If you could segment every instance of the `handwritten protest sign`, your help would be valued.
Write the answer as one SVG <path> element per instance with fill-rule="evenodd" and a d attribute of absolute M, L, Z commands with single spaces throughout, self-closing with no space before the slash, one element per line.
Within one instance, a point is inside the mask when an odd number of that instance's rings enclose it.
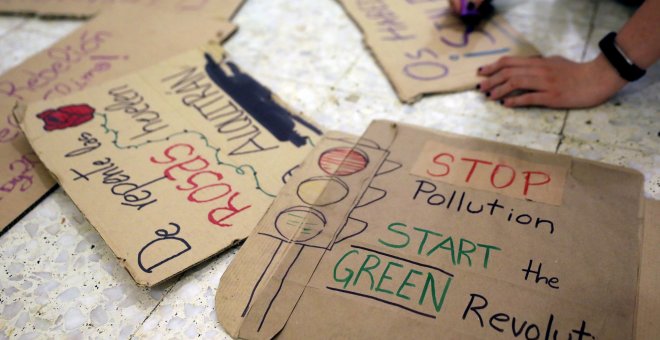
<path fill-rule="evenodd" d="M 385 121 L 375 121 L 358 141 L 327 134 L 284 188 L 241 249 L 221 279 L 216 300 L 217 318 L 230 335 L 242 338 L 402 338 L 430 338 L 625 339 L 633 337 L 639 262 L 643 176 L 637 172 L 584 160 L 417 128 Z M 553 174 L 553 169 L 563 168 L 564 182 L 530 180 L 529 193 L 539 193 L 538 202 L 510 195 L 503 186 L 500 191 L 475 188 L 470 181 L 491 178 L 495 164 L 486 164 L 485 160 L 514 160 L 528 171 Z M 463 171 L 461 154 L 479 151 L 484 162 L 471 161 L 474 171 L 462 172 L 463 182 L 448 182 L 415 174 L 413 165 L 434 154 L 423 150 L 430 143 L 436 147 L 435 152 L 456 155 L 442 167 L 429 162 L 429 170 Z M 543 187 L 561 185 L 562 204 L 543 203 L 543 193 L 554 197 L 554 191 Z M 494 177 L 497 184 L 510 174 L 504 171 Z"/>
<path fill-rule="evenodd" d="M 211 41 L 220 42 L 229 36 L 236 29 L 233 24 L 192 14 L 178 13 L 171 11 L 152 11 L 150 17 L 135 11 L 129 6 L 118 6 L 103 13 L 48 49 L 32 57 L 20 65 L 0 76 L 0 231 L 6 228 L 53 187 L 54 183 L 30 148 L 11 113 L 16 101 L 46 100 L 67 95 L 152 64 L 156 61 L 173 56 Z"/>
<path fill-rule="evenodd" d="M 636 315 L 636 339 L 654 339 L 660 332 L 660 320 L 657 313 L 660 311 L 660 293 L 657 288 L 660 286 L 660 256 L 660 201 L 651 200 L 647 200 L 645 207 L 645 220 L 644 233 L 641 257 L 641 268 L 639 278 L 639 288 L 638 307 Z"/>
<path fill-rule="evenodd" d="M 235 14 L 242 4 L 244 0 L 0 0 L 0 13 L 23 13 L 36 14 L 44 16 L 71 17 L 86 17 L 97 14 L 108 7 L 116 5 L 121 5 L 133 7 L 133 10 L 143 11 L 142 15 L 149 14 L 146 10 L 161 9 L 165 9 L 172 10 L 183 13 L 194 13 L 200 16 L 207 15 L 216 18 L 222 18 L 229 19 Z"/>
<path fill-rule="evenodd" d="M 477 27 L 472 31 L 468 31 L 463 23 L 450 11 L 447 1 L 409 0 L 339 0 L 364 33 L 366 45 L 371 49 L 375 57 L 384 70 L 401 100 L 405 102 L 414 102 L 424 94 L 471 89 L 477 84 L 479 79 L 476 74 L 478 67 L 494 61 L 503 56 L 510 55 L 528 56 L 538 54 L 534 47 L 528 43 L 500 17 L 494 17 Z"/>
<path fill-rule="evenodd" d="M 322 133 L 304 117 L 292 113 L 269 91 L 231 62 L 219 64 L 220 47 L 209 52 L 193 50 L 157 65 L 109 82 L 79 94 L 30 105 L 21 126 L 39 157 L 139 284 L 152 286 L 213 255 L 245 239 L 261 217 L 283 184 L 313 146 L 313 141 Z"/>

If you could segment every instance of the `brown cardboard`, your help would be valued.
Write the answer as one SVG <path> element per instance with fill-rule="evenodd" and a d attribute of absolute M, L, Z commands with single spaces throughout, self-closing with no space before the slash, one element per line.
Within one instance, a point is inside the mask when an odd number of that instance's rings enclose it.
<path fill-rule="evenodd" d="M 660 285 L 660 251 L 660 201 L 650 200 L 646 200 L 645 209 L 645 222 L 641 264 L 639 294 L 636 325 L 637 323 L 637 329 L 636 338 L 642 340 L 649 340 L 656 339 L 660 333 L 660 321 L 658 314 L 660 311 L 660 293 L 657 292 Z"/>
<path fill-rule="evenodd" d="M 93 19 L 57 43 L 4 74 L 0 78 L 0 232 L 4 229 L 53 187 L 54 182 L 38 161 L 21 132 L 11 112 L 17 100 L 29 101 L 49 99 L 63 96 L 144 67 L 158 61 L 211 41 L 221 42 L 234 32 L 236 27 L 230 23 L 193 14 L 168 11 L 154 11 L 148 16 L 134 10 L 133 6 L 116 6 Z"/>
<path fill-rule="evenodd" d="M 216 64 L 222 54 L 218 46 L 209 50 L 195 49 L 156 65 L 108 82 L 95 88 L 64 98 L 30 104 L 21 125 L 34 150 L 89 221 L 99 232 L 135 280 L 142 285 L 152 286 L 245 239 L 259 220 L 283 184 L 307 153 L 321 132 L 303 116 L 291 113 L 274 95 L 231 62 Z"/>
<path fill-rule="evenodd" d="M 479 146 L 491 153 L 539 164 L 562 156 L 384 121 L 373 122 L 357 143 L 326 136 L 304 162 L 294 177 L 288 182 L 221 278 L 215 305 L 220 323 L 233 337 L 298 339 L 335 338 L 473 338 L 496 339 L 525 338 L 590 339 L 627 339 L 633 337 L 639 267 L 643 176 L 638 172 L 571 157 L 561 206 L 517 199 L 496 193 L 458 186 L 413 175 L 410 170 L 427 142 L 467 147 Z M 324 191 L 308 185 L 325 180 Z"/>
<path fill-rule="evenodd" d="M 566 157 L 547 157 L 542 163 L 539 157 L 535 157 L 534 162 L 524 161 L 521 157 L 529 157 L 530 151 L 525 155 L 510 157 L 488 151 L 483 151 L 483 146 L 476 144 L 471 148 L 461 145 L 450 145 L 429 141 L 423 147 L 418 158 L 413 165 L 411 173 L 423 177 L 459 186 L 500 193 L 506 196 L 557 205 L 561 205 L 566 175 L 570 166 L 570 160 Z"/>
<path fill-rule="evenodd" d="M 369 47 L 391 82 L 401 101 L 406 102 L 414 102 L 425 94 L 472 89 L 478 83 L 477 68 L 507 55 L 520 56 L 537 55 L 538 51 L 500 17 L 496 16 L 481 24 L 470 33 L 466 32 L 465 26 L 449 9 L 447 1 L 412 0 L 405 1 L 393 0 L 338 0 L 363 32 L 365 43 Z"/>
<path fill-rule="evenodd" d="M 60 17 L 88 17 L 94 15 L 112 6 L 119 5 L 128 6 L 145 13 L 151 10 L 165 9 L 183 13 L 192 13 L 203 16 L 228 19 L 232 18 L 242 4 L 244 0 L 100 0 L 0 0 L 0 13 L 36 14 L 41 16 Z M 172 22 L 162 21 L 168 24 Z"/>

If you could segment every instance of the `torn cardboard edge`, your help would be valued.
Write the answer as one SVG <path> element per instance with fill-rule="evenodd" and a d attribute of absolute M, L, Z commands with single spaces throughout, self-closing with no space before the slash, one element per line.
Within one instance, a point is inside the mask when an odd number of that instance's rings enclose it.
<path fill-rule="evenodd" d="M 155 101 L 163 101 L 163 103 L 152 107 L 153 110 L 165 110 L 165 108 L 169 103 L 170 107 L 169 111 L 175 110 L 176 112 L 177 105 L 185 104 L 186 106 L 195 105 L 194 107 L 200 110 L 205 107 L 207 107 L 211 99 L 215 99 L 211 103 L 217 102 L 219 98 L 230 98 L 231 101 L 236 101 L 236 105 L 244 105 L 244 98 L 234 97 L 236 89 L 229 89 L 220 83 L 215 83 L 219 81 L 215 79 L 214 72 L 216 72 L 214 68 L 210 66 L 211 60 L 220 69 L 230 78 L 236 78 L 232 80 L 240 83 L 237 84 L 252 86 L 249 84 L 245 84 L 245 76 L 250 77 L 247 73 L 242 72 L 237 66 L 223 58 L 224 54 L 222 48 L 218 45 L 211 45 L 200 49 L 189 52 L 170 62 L 166 61 L 158 66 L 145 68 L 144 71 L 137 71 L 136 74 L 140 75 L 140 72 L 145 72 L 138 78 L 145 83 L 138 82 L 135 76 L 131 77 L 130 74 L 123 78 L 119 78 L 102 84 L 89 89 L 90 93 L 88 96 L 99 95 L 98 100 L 93 101 L 93 105 L 103 102 L 101 95 L 105 93 L 107 87 L 117 86 L 115 84 L 124 82 L 131 83 L 134 79 L 136 83 L 135 85 L 138 92 L 141 87 L 144 91 L 145 99 L 152 100 L 155 105 Z M 60 167 L 58 168 L 55 163 L 57 160 L 55 156 L 51 156 L 52 152 L 47 148 L 43 149 L 39 144 L 49 143 L 46 139 L 49 133 L 38 132 L 42 130 L 39 121 L 32 117 L 30 117 L 30 126 L 26 126 L 27 122 L 26 111 L 20 112 L 17 112 L 17 118 L 30 140 L 39 156 L 48 167 L 57 181 L 61 183 L 63 187 L 70 195 L 76 205 L 81 211 L 85 217 L 99 232 L 103 238 L 113 251 L 118 259 L 119 259 L 122 265 L 139 285 L 153 286 L 165 281 L 170 278 L 177 275 L 182 272 L 188 270 L 191 266 L 195 266 L 205 261 L 210 257 L 214 256 L 219 253 L 223 252 L 244 240 L 252 229 L 248 223 L 248 220 L 242 220 L 239 223 L 243 226 L 235 232 L 238 232 L 246 231 L 244 236 L 237 237 L 230 239 L 223 239 L 220 243 L 217 237 L 221 237 L 222 233 L 217 233 L 217 231 L 221 229 L 215 229 L 216 233 L 214 237 L 207 236 L 204 238 L 210 240 L 217 239 L 212 243 L 219 247 L 214 248 L 210 251 L 203 247 L 201 249 L 199 242 L 195 243 L 196 241 L 190 238 L 190 232 L 194 233 L 199 230 L 188 228 L 187 233 L 189 234 L 182 233 L 182 236 L 176 236 L 179 237 L 185 237 L 189 241 L 191 245 L 198 248 L 195 255 L 191 255 L 193 259 L 198 259 L 195 261 L 191 261 L 186 263 L 185 267 L 175 264 L 172 266 L 177 266 L 175 271 L 167 271 L 167 275 L 163 276 L 159 274 L 155 275 L 152 280 L 150 275 L 136 275 L 141 274 L 136 268 L 134 261 L 135 259 L 131 260 L 133 255 L 129 249 L 130 248 L 124 247 L 121 240 L 115 239 L 116 234 L 114 236 L 108 233 L 107 226 L 108 219 L 100 214 L 91 213 L 89 205 L 80 203 L 85 201 L 81 200 L 81 196 L 75 193 L 74 191 L 79 189 L 71 189 L 74 185 L 70 179 L 64 179 L 60 177 L 66 169 Z M 298 113 L 287 105 L 285 105 L 282 99 L 264 86 L 260 84 L 254 79 L 250 80 L 255 83 L 259 88 L 254 90 L 253 100 L 263 102 L 256 99 L 264 99 L 267 101 L 274 103 L 278 103 L 282 109 L 286 111 L 292 121 L 291 124 L 294 124 L 292 133 L 299 137 L 298 133 L 309 136 L 305 138 L 313 137 L 309 133 L 318 131 L 320 135 L 320 131 L 305 115 Z M 290 141 L 292 145 L 297 145 L 298 140 L 284 140 L 279 138 L 293 138 L 291 137 L 281 136 L 274 131 L 270 130 L 272 127 L 268 128 L 268 119 L 273 120 L 273 123 L 282 124 L 287 122 L 277 120 L 285 118 L 275 115 L 276 112 L 272 112 L 272 104 L 270 107 L 271 111 L 262 112 L 254 112 L 250 111 L 250 108 L 242 107 L 237 108 L 242 112 L 244 111 L 249 113 L 258 123 L 263 125 L 262 130 L 265 126 L 273 135 L 269 138 L 279 139 L 282 144 L 277 146 L 283 151 L 279 151 L 280 154 L 293 147 L 294 146 L 288 146 L 289 141 Z M 197 131 L 193 131 L 201 127 L 196 125 L 201 117 L 195 116 L 193 112 L 185 111 L 188 110 L 183 107 L 182 106 L 178 113 L 179 117 L 176 121 L 181 120 L 194 125 L 187 127 L 195 134 L 182 141 L 198 141 Z M 218 90 L 214 88 L 210 90 L 206 87 L 205 80 L 197 78 L 197 74 L 193 75 L 189 73 L 190 64 L 194 65 L 194 69 L 206 72 L 210 80 L 211 78 L 216 85 Z M 44 106 L 49 107 L 51 104 L 56 106 L 68 100 L 79 101 L 80 96 L 85 94 L 79 94 L 57 100 L 50 104 L 50 101 L 43 103 L 39 102 L 33 105 L 41 107 L 41 108 L 35 108 L 31 110 L 38 112 L 42 110 Z M 257 190 L 261 184 L 261 186 L 273 186 L 275 180 L 279 181 L 279 172 L 276 176 L 270 175 L 259 167 L 262 171 L 261 173 L 260 171 L 262 183 L 257 180 Z M 169 81 L 178 84 L 176 89 L 167 87 L 168 85 L 158 85 L 173 76 L 166 76 L 158 73 L 168 73 L 168 72 L 177 74 L 177 78 L 182 77 L 187 81 L 193 81 L 193 83 L 188 85 L 182 80 L 174 80 L 170 79 Z M 302 158 L 304 150 L 300 148 L 300 153 L 297 157 L 293 152 L 285 159 L 293 161 L 279 161 L 271 164 L 278 168 L 284 165 L 288 170 L 295 158 L 301 156 Z M 195 220 L 192 218 L 188 220 L 182 219 L 175 219 L 175 216 L 169 216 L 183 226 L 188 226 L 198 224 L 199 221 Z M 203 95 L 204 94 L 202 103 L 192 99 L 194 98 L 198 98 L 196 93 L 192 93 L 190 92 L 193 88 L 204 89 Z M 122 153 L 120 152 L 117 156 L 109 153 L 105 156 L 111 156 L 119 162 L 116 164 L 121 164 L 122 158 L 121 160 Z M 211 114 L 211 112 L 206 112 L 210 116 L 203 116 L 209 119 L 216 117 L 221 117 L 220 112 L 218 112 Z M 240 159 L 229 159 L 230 162 L 249 162 L 247 158 L 244 157 Z M 257 113 L 261 115 L 265 113 L 270 113 L 265 117 L 273 117 L 271 118 L 266 118 L 267 121 L 262 121 L 262 118 L 257 118 Z M 183 96 L 183 103 L 174 98 L 170 98 L 167 96 L 173 96 L 176 94 Z M 212 147 L 214 148 L 222 145 L 221 138 L 220 140 L 216 139 Z M 87 128 L 91 133 L 96 134 L 98 129 L 99 128 L 91 129 L 91 126 Z M 269 199 L 268 204 L 258 208 L 265 210 L 273 199 Z M 173 112 L 172 112 L 170 118 L 172 118 L 170 123 L 175 122 L 173 118 L 177 115 Z M 255 202 L 248 202 L 256 204 L 264 200 L 265 199 L 255 200 Z M 172 143 L 174 142 L 164 142 L 169 140 L 170 137 L 163 139 L 163 143 Z M 206 130 L 200 130 L 202 134 L 211 132 Z M 268 98 L 261 98 L 256 96 L 268 95 Z M 103 124 L 107 130 L 108 128 L 106 120 Z M 242 168 L 249 163 L 240 163 Z M 177 230 L 172 234 L 178 234 L 179 228 L 177 225 Z M 143 247 L 140 253 L 148 246 L 153 242 L 150 242 L 147 246 Z M 250 91 L 242 93 L 250 96 Z M 251 180 L 248 176 L 245 180 L 249 182 Z M 103 145 L 110 145 L 104 140 Z M 138 239 L 138 246 L 143 244 Z M 159 144 L 154 147 L 157 148 L 163 145 Z M 216 149 L 216 157 L 219 150 L 221 149 Z M 140 256 L 138 253 L 138 265 L 139 263 Z M 251 214 L 257 214 L 257 212 L 252 211 Z M 249 185 L 246 181 L 243 186 Z M 313 145 L 312 140 L 310 140 L 310 145 Z M 153 219 L 155 224 L 158 219 Z M 156 235 L 162 236 L 157 231 Z M 200 238 L 203 233 L 198 233 Z M 214 97 L 217 93 L 220 97 Z M 44 122 L 48 125 L 48 123 L 44 118 Z M 252 192 L 246 192 L 245 194 L 251 194 Z M 163 233 L 169 233 L 164 229 Z M 193 116 L 187 117 L 188 113 Z M 222 105 L 222 102 L 215 106 Z M 73 167 L 78 168 L 74 163 Z M 241 170 L 242 173 L 248 170 Z M 261 218 L 255 215 L 254 218 Z M 151 90 L 147 91 L 147 86 Z M 196 123 L 191 120 L 190 119 L 196 120 Z M 209 123 L 205 121 L 205 126 Z M 224 175 L 229 176 L 229 172 Z M 150 229 L 145 226 L 145 230 Z M 187 66 L 182 69 L 181 66 Z M 183 89 L 177 88 L 183 86 Z M 219 138 L 218 136 L 214 136 L 214 138 Z M 198 209 L 193 212 L 199 212 Z M 35 124 L 34 119 L 38 122 Z M 185 78 L 182 74 L 186 74 Z M 126 118 L 123 120 L 127 120 L 130 118 Z M 236 121 L 232 118 L 232 122 Z M 207 217 L 205 213 L 203 217 Z M 199 52 L 196 55 L 195 51 Z M 103 114 L 104 118 L 107 115 Z M 224 151 L 228 152 L 230 149 Z M 210 51 L 213 55 L 209 54 Z M 166 77 L 161 79 L 160 77 Z M 226 162 L 228 159 L 224 159 Z M 136 170 L 135 166 L 133 170 Z M 154 99 L 159 98 L 159 100 Z M 211 129 L 215 128 L 209 127 Z M 147 150 L 146 152 L 151 152 Z M 261 156 L 265 157 L 266 155 Z"/>
<path fill-rule="evenodd" d="M 641 262 L 639 276 L 639 293 L 637 301 L 637 308 L 635 317 L 636 321 L 636 329 L 635 338 L 640 339 L 651 339 L 660 334 L 660 321 L 658 318 L 658 312 L 660 312 L 660 293 L 657 288 L 660 284 L 660 247 L 660 201 L 650 199 L 646 199 L 644 213 L 645 219 L 645 223 L 642 240 L 641 255 Z"/>
<path fill-rule="evenodd" d="M 392 41 L 385 42 L 376 40 L 375 32 L 370 31 L 371 22 L 367 21 L 363 25 L 360 21 L 359 14 L 353 12 L 351 0 L 337 0 L 345 12 L 362 35 L 363 44 L 385 76 L 402 103 L 411 104 L 426 96 L 443 93 L 451 93 L 473 89 L 477 82 L 460 85 L 453 84 L 451 89 L 444 86 L 435 86 L 440 88 L 434 89 L 429 87 L 428 83 L 415 81 L 409 78 L 402 80 L 399 76 L 394 74 L 395 70 L 384 61 L 388 58 L 397 60 L 397 57 L 385 52 L 379 52 L 377 45 L 391 43 Z M 502 16 L 496 13 L 485 21 L 481 22 L 473 33 L 479 31 L 479 27 L 491 27 L 500 34 L 510 39 L 515 45 L 514 55 L 531 56 L 540 54 L 535 47 L 525 40 L 523 36 L 510 25 L 506 21 Z M 380 23 L 389 24 L 393 26 L 407 24 L 398 18 L 387 17 L 391 8 L 387 8 L 387 0 L 364 4 L 365 15 L 375 21 L 373 17 L 382 16 Z M 429 52 L 435 43 L 431 41 L 420 44 L 421 48 L 417 50 L 415 60 L 419 60 L 425 53 Z M 438 9 L 422 14 L 420 20 L 427 20 L 426 14 L 432 15 L 433 20 L 458 21 L 458 17 L 444 18 L 438 19 L 441 15 L 429 13 L 438 11 Z M 428 1 L 408 1 L 407 6 L 427 6 Z M 467 53 L 475 55 L 479 54 L 488 55 L 496 50 L 491 49 L 490 51 L 482 51 Z M 441 51 L 449 56 L 452 47 L 455 43 L 451 43 L 450 47 L 443 46 L 441 47 L 450 51 Z M 468 44 L 467 32 L 463 46 L 459 44 L 455 46 L 461 48 Z M 459 73 L 453 77 L 465 76 L 465 72 Z M 436 6 L 450 10 L 445 4 Z M 444 65 L 452 66 L 458 59 L 452 59 L 451 64 Z M 383 8 L 368 10 L 371 7 L 383 6 Z M 401 49 L 406 49 L 405 42 L 401 42 Z M 503 50 L 511 51 L 511 48 L 503 48 Z M 446 82 L 450 80 L 441 80 L 435 81 Z M 458 57 L 458 53 L 450 57 Z M 509 53 L 500 56 L 513 55 Z M 476 66 L 473 71 L 476 76 Z M 413 54 L 413 50 L 406 53 Z M 428 60 L 421 63 L 430 63 Z M 429 24 L 429 28 L 433 25 Z"/>
<path fill-rule="evenodd" d="M 6 110 L 2 119 L 12 117 L 11 111 L 17 101 L 24 100 L 30 102 L 46 96 L 63 96 L 59 91 L 60 87 L 75 93 L 79 86 L 89 87 L 139 69 L 147 60 L 152 63 L 162 54 L 162 61 L 189 44 L 189 48 L 198 47 L 191 43 L 181 42 L 174 44 L 162 40 L 161 44 L 169 45 L 167 50 L 150 52 L 150 47 L 141 46 L 155 36 L 159 21 L 175 16 L 185 22 L 196 21 L 194 26 L 176 31 L 185 36 L 192 31 L 198 31 L 197 37 L 191 37 L 187 41 L 220 45 L 235 33 L 237 26 L 225 20 L 209 18 L 198 18 L 193 14 L 179 14 L 167 9 L 150 10 L 151 16 L 148 26 L 143 22 L 137 28 L 130 25 L 113 26 L 122 19 L 131 19 L 142 15 L 133 6 L 125 5 L 118 5 L 110 8 L 53 44 L 45 50 L 29 58 L 0 76 L 0 81 L 6 93 L 0 96 L 0 109 Z M 40 163 L 32 168 L 33 184 L 23 192 L 17 189 L 3 195 L 6 202 L 14 202 L 0 207 L 0 230 L 4 230 L 13 225 L 52 189 L 55 184 Z M 29 147 L 18 127 L 10 124 L 3 131 L 15 131 L 14 142 L 0 143 L 1 156 L 9 164 L 25 154 Z M 57 67 L 63 69 L 56 78 L 34 89 L 30 85 L 32 75 Z M 2 168 L 2 179 L 6 181 L 17 175 Z M 139 38 L 130 38 L 130 31 L 136 31 Z M 80 57 L 74 62 L 66 63 L 67 58 Z M 140 46 L 137 51 L 131 52 L 136 44 Z M 176 30 L 176 26 L 170 25 L 168 30 Z M 69 54 L 65 54 L 62 50 L 67 50 Z"/>
<path fill-rule="evenodd" d="M 367 50 L 379 69 L 380 69 L 389 84 L 401 102 L 407 104 L 413 104 L 423 98 L 426 94 L 419 94 L 412 96 L 401 96 L 401 89 L 389 75 L 386 71 L 386 66 L 377 54 L 369 40 L 366 29 L 359 22 L 356 15 L 348 10 L 342 3 L 340 0 L 336 0 L 340 5 L 353 24 L 358 30 L 362 36 L 362 41 L 363 47 Z M 464 89 L 458 89 L 453 92 L 460 92 L 470 88 L 466 86 Z M 427 94 L 429 95 L 442 93 L 440 92 Z M 444 92 L 447 93 L 453 93 L 451 92 Z"/>
<path fill-rule="evenodd" d="M 21 220 L 40 204 L 42 202 L 59 188 L 59 184 L 55 184 L 40 197 L 31 205 L 27 208 L 21 213 L 17 216 L 4 227 L 4 229 L 0 229 L 0 238 L 11 229 Z"/>
<path fill-rule="evenodd" d="M 266 327 L 268 330 L 257 336 L 249 330 L 247 333 L 239 332 L 239 331 L 243 326 L 247 319 L 238 319 L 238 324 L 236 319 L 231 317 L 231 314 L 238 314 L 227 309 L 226 303 L 231 301 L 224 299 L 228 296 L 232 296 L 232 299 L 242 299 L 242 294 L 237 294 L 239 293 L 226 290 L 237 283 L 228 282 L 229 278 L 227 276 L 223 276 L 216 297 L 216 311 L 218 319 L 220 323 L 226 331 L 234 337 L 249 338 L 255 337 L 260 338 L 269 338 L 278 334 L 286 325 L 294 310 L 298 304 L 302 295 L 290 303 L 291 312 L 281 311 L 276 314 L 285 313 L 277 318 L 284 318 L 280 328 L 274 328 Z M 277 284 L 282 282 L 281 278 L 277 279 L 275 276 L 276 271 L 282 273 L 285 269 L 287 273 L 291 269 L 282 268 L 282 263 L 287 264 L 293 255 L 297 258 L 301 254 L 295 255 L 290 252 L 294 252 L 294 243 L 289 243 L 283 247 L 284 251 L 284 255 L 281 255 L 277 260 L 273 259 L 267 266 L 266 271 L 269 271 L 268 267 L 274 267 L 269 273 L 264 272 L 257 282 L 267 282 L 271 280 L 278 281 L 273 284 Z M 598 166 L 606 171 L 613 170 L 618 171 L 623 170 L 623 173 L 637 178 L 641 187 L 643 176 L 638 171 L 602 163 L 592 161 L 584 160 L 584 166 Z M 277 199 L 269 209 L 269 211 L 259 223 L 257 229 L 254 230 L 252 236 L 262 233 L 260 231 L 267 223 L 268 225 L 271 219 L 267 217 L 273 213 L 270 210 L 280 206 L 281 205 L 285 206 L 294 205 L 295 201 L 291 202 L 285 202 L 282 204 L 278 204 Z M 494 144 L 491 148 L 505 148 L 514 149 L 514 152 L 529 153 L 539 154 L 539 151 L 517 146 L 509 145 L 508 144 L 486 141 L 490 144 Z M 242 251 L 238 253 L 237 257 L 232 264 L 234 267 L 237 262 L 248 260 L 245 258 L 246 250 L 250 248 L 250 242 L 256 242 L 256 238 L 250 237 Z M 306 283 L 300 281 L 300 277 L 296 277 L 295 283 L 302 285 L 302 288 L 298 288 L 302 293 L 316 271 L 316 269 L 309 274 L 310 275 Z M 573 158 L 569 156 L 553 154 L 548 152 L 540 151 L 543 155 L 555 158 L 567 158 L 572 160 Z M 423 130 L 451 137 L 461 137 L 461 136 L 449 133 L 436 131 L 423 128 Z M 315 161 L 314 159 L 310 160 L 319 152 L 312 152 L 300 167 L 304 168 L 307 163 Z M 267 296 L 264 292 L 264 288 L 259 287 L 259 290 L 253 293 L 257 300 L 261 299 L 262 295 Z M 303 233 L 303 224 L 300 224 L 295 234 L 299 236 Z M 283 196 L 287 196 L 291 188 L 284 189 L 282 196 L 278 200 L 284 200 Z M 322 193 L 317 197 L 322 198 L 328 189 L 327 185 L 323 187 Z M 251 306 L 249 301 L 248 303 L 249 309 L 246 309 L 248 316 L 250 313 L 254 305 Z M 231 271 L 231 264 L 227 274 L 234 275 L 237 275 Z M 396 130 L 397 123 L 391 123 L 391 126 Z M 396 133 L 392 138 L 393 144 L 396 138 L 396 137 Z M 267 317 L 272 318 L 276 317 L 271 314 Z M 353 144 L 353 148 L 357 147 L 357 143 Z M 318 147 L 320 148 L 323 144 L 323 140 Z M 290 333 L 285 333 L 289 336 L 294 335 Z M 320 201 L 318 200 L 314 200 L 315 204 Z M 570 162 L 568 168 L 572 167 Z M 345 217 L 351 214 L 344 214 Z M 361 138 L 362 140 L 365 136 L 364 134 Z M 326 136 L 330 136 L 329 132 Z M 249 300 L 252 301 L 252 296 Z M 268 308 L 265 312 L 268 313 Z M 639 205 L 641 210 L 643 208 Z M 309 323 L 310 327 L 313 325 Z M 642 197 L 636 197 L 639 199 Z M 289 282 L 293 284 L 294 282 Z"/>
<path fill-rule="evenodd" d="M 275 271 L 286 261 L 286 255 L 295 250 L 296 242 L 291 242 L 281 245 L 277 250 L 267 267 L 260 277 L 242 314 L 244 318 L 251 310 L 255 306 L 250 302 L 258 300 L 263 291 L 264 286 L 258 284 L 261 282 L 268 283 L 276 275 Z M 308 163 L 315 163 L 317 154 L 319 150 L 328 145 L 343 146 L 349 150 L 354 150 L 358 146 L 364 146 L 365 143 L 370 144 L 367 140 L 363 141 L 360 137 L 337 131 L 329 131 L 323 137 L 315 147 L 315 148 L 304 160 L 298 168 L 305 168 Z M 235 338 L 241 338 L 239 331 L 244 322 L 240 322 L 235 329 L 225 322 L 222 314 L 226 311 L 220 307 L 222 303 L 221 298 L 220 289 L 222 289 L 222 283 L 220 283 L 220 287 L 216 296 L 216 314 L 220 323 L 228 334 Z M 271 209 L 273 209 L 273 203 L 261 219 L 251 234 L 251 236 L 262 234 L 262 229 L 268 229 L 267 222 L 265 222 Z M 315 203 L 311 206 L 318 206 L 318 203 L 326 200 L 325 195 L 328 191 L 330 181 L 322 186 L 320 190 L 312 200 Z M 299 228 L 292 230 L 293 234 L 289 235 L 293 239 L 299 238 L 304 232 L 303 228 L 304 222 L 308 219 L 306 216 Z M 334 176 L 344 168 L 348 158 L 343 158 L 332 172 L 330 176 Z M 234 261 L 248 253 L 239 251 Z M 249 237 L 248 237 L 246 244 L 257 240 Z M 351 210 L 346 210 L 344 218 L 347 218 Z M 355 199 L 360 202 L 362 195 L 358 195 Z M 335 240 L 339 238 L 340 233 L 334 236 Z M 277 197 L 282 198 L 282 194 Z M 372 173 L 375 177 L 376 172 Z M 231 315 L 225 315 L 229 318 Z"/>
<path fill-rule="evenodd" d="M 444 93 L 448 94 L 472 90 L 476 84 L 469 84 L 462 86 L 460 86 L 452 90 L 440 90 L 421 93 L 413 95 L 411 94 L 405 95 L 406 90 L 400 85 L 398 85 L 393 81 L 381 60 L 376 54 L 369 42 L 365 39 L 365 45 L 374 57 L 380 67 L 385 73 L 388 80 L 392 85 L 400 100 L 404 103 L 409 104 L 413 104 L 426 96 L 430 96 Z M 526 44 L 530 44 L 529 42 L 522 40 L 519 34 L 502 16 L 496 14 L 487 20 L 494 22 L 499 25 L 516 33 L 513 38 L 517 43 L 522 45 Z M 537 51 L 532 44 L 532 48 L 537 52 L 530 53 L 529 55 L 543 55 Z M 483 21 L 480 25 L 486 25 Z"/>
<path fill-rule="evenodd" d="M 220 19 L 231 20 L 240 10 L 246 1 L 242 0 L 223 0 L 203 1 L 202 7 L 194 8 L 194 5 L 186 5 L 184 0 L 179 0 L 176 2 L 169 0 L 169 4 L 154 4 L 152 0 L 148 3 L 123 2 L 115 3 L 94 3 L 88 0 L 70 0 L 68 4 L 64 3 L 55 3 L 51 0 L 49 4 L 32 0 L 5 0 L 5 3 L 0 2 L 0 16 L 18 16 L 37 17 L 46 20 L 84 20 L 89 19 L 101 13 L 108 8 L 115 6 L 127 6 L 144 10 L 160 9 L 187 12 L 193 11 L 200 12 L 204 15 L 209 14 Z M 220 14 L 216 14 L 212 12 L 219 10 L 224 11 Z M 222 5 L 218 5 L 221 1 Z"/>

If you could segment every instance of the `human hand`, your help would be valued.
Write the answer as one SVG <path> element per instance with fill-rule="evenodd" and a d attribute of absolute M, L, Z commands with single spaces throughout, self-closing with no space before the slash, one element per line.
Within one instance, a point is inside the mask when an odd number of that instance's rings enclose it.
<path fill-rule="evenodd" d="M 612 96 L 627 83 L 610 64 L 603 55 L 599 55 L 595 60 L 585 63 L 577 63 L 558 56 L 545 58 L 541 57 L 503 57 L 496 62 L 479 68 L 477 74 L 486 77 L 476 87 L 491 100 L 499 100 L 501 104 L 507 107 L 536 106 L 543 106 L 553 108 L 581 108 L 595 106 L 602 103 Z"/>
<path fill-rule="evenodd" d="M 461 0 L 449 0 L 450 7 L 453 13 L 457 14 L 455 15 L 460 15 L 461 13 Z M 470 6 L 469 3 L 473 3 L 474 8 L 478 8 L 485 1 L 483 0 L 465 0 L 468 1 L 468 6 Z"/>

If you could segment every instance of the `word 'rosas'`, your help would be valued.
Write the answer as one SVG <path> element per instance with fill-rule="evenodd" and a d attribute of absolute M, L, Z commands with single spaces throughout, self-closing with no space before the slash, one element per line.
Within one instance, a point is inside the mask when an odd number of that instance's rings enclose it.
<path fill-rule="evenodd" d="M 204 157 L 195 154 L 195 149 L 191 144 L 179 143 L 167 147 L 163 152 L 164 159 L 160 157 L 151 157 L 150 161 L 155 164 L 168 165 L 163 171 L 163 176 L 172 181 L 186 183 L 176 185 L 176 190 L 189 193 L 186 198 L 189 202 L 197 204 L 214 203 L 224 199 L 224 205 L 212 208 L 208 213 L 208 219 L 212 224 L 222 227 L 232 227 L 231 223 L 225 222 L 234 216 L 249 209 L 252 205 L 245 205 L 241 207 L 236 207 L 234 201 L 240 194 L 232 188 L 231 184 L 227 183 L 222 173 L 209 169 L 210 163 Z"/>

